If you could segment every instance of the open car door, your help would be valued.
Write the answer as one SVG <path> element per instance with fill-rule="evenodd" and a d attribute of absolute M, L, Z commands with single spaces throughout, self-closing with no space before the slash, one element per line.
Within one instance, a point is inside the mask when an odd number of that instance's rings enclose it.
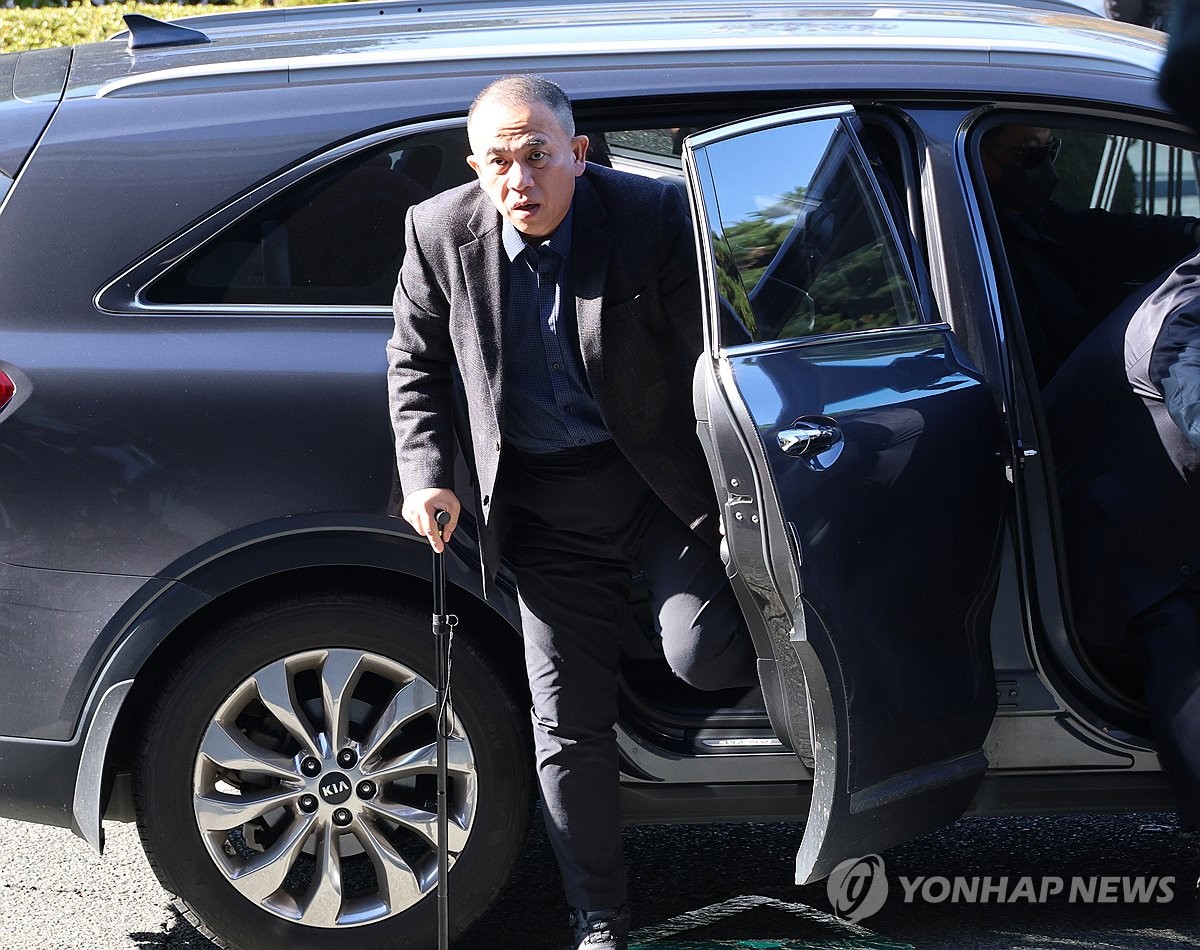
<path fill-rule="evenodd" d="M 760 676 L 779 738 L 815 764 L 813 798 L 797 864 L 798 884 L 824 877 L 843 859 L 875 852 L 956 819 L 969 803 L 988 764 L 982 749 L 996 706 L 989 633 L 1007 492 L 998 402 L 915 281 L 911 250 L 889 209 L 890 183 L 877 174 L 860 119 L 849 106 L 774 114 L 697 134 L 686 140 L 684 160 L 697 225 L 708 344 L 697 370 L 695 399 L 699 429 L 723 508 L 727 564 L 760 653 Z"/>

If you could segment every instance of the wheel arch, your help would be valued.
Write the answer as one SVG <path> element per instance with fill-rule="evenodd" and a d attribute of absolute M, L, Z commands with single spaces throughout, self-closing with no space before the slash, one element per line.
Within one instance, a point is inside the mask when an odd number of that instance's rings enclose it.
<path fill-rule="evenodd" d="M 89 707 L 95 712 L 86 725 L 74 804 L 74 831 L 101 851 L 103 844 L 101 818 L 126 821 L 134 819 L 130 772 L 142 718 L 163 682 L 190 648 L 228 619 L 264 601 L 297 591 L 356 591 L 427 609 L 432 606 L 431 557 L 424 543 L 397 533 L 320 529 L 285 534 L 230 546 L 225 551 L 195 559 L 192 566 L 172 571 L 173 581 L 148 583 L 143 603 L 114 635 L 102 672 L 91 688 Z M 503 675 L 518 696 L 526 690 L 515 603 L 494 589 L 490 602 L 482 599 L 472 550 L 463 558 L 448 557 L 449 605 L 459 618 L 458 635 L 469 637 Z"/>

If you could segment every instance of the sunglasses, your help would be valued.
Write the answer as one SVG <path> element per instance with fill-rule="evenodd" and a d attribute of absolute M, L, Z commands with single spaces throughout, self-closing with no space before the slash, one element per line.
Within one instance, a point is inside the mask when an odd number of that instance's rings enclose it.
<path fill-rule="evenodd" d="M 1061 140 L 1057 138 L 1051 138 L 1045 145 L 1017 146 L 992 145 L 988 147 L 990 152 L 1002 151 L 1010 154 L 1015 159 L 1006 163 L 1028 170 L 1037 168 L 1048 162 L 1052 163 L 1056 161 L 1061 148 Z"/>

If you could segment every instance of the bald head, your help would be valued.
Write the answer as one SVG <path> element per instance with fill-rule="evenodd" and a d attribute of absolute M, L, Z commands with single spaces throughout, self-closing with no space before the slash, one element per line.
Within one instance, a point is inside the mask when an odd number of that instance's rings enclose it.
<path fill-rule="evenodd" d="M 544 106 L 553 114 L 569 139 L 575 135 L 573 112 L 570 100 L 558 85 L 541 77 L 532 75 L 513 75 L 499 78 L 495 80 L 477 94 L 468 112 L 468 136 L 472 138 L 473 147 L 472 129 L 478 112 L 483 106 L 498 106 L 508 110 L 518 109 L 536 105 Z"/>

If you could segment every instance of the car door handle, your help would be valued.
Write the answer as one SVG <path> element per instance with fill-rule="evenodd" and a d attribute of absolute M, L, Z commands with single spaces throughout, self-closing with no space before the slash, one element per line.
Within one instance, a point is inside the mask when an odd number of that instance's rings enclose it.
<path fill-rule="evenodd" d="M 841 440 L 841 431 L 831 418 L 820 421 L 812 421 L 797 419 L 789 428 L 781 430 L 777 433 L 777 441 L 783 452 L 791 457 L 807 458 L 825 451 Z"/>

